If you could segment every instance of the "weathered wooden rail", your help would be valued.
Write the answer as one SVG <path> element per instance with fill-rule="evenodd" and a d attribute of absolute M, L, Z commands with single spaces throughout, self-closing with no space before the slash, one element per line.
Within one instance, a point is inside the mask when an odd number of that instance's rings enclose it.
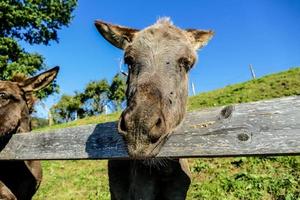
<path fill-rule="evenodd" d="M 220 108 L 214 108 L 188 113 L 183 123 L 171 135 L 159 154 L 158 157 L 203 157 L 263 155 L 300 155 L 300 96 L 293 96 L 284 98 L 241 104 Z M 71 128 L 53 130 L 41 133 L 34 132 L 23 134 L 15 134 L 9 139 L 2 138 L 0 142 L 0 160 L 23 160 L 40 159 L 44 160 L 61 159 L 124 159 L 128 158 L 123 140 L 117 133 L 115 121 L 96 125 L 88 125 Z"/>

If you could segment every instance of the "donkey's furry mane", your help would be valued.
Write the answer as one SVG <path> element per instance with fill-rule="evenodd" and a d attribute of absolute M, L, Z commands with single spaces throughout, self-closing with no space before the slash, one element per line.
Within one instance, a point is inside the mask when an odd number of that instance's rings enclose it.
<path fill-rule="evenodd" d="M 13 75 L 12 79 L 9 81 L 21 83 L 22 82 L 26 80 L 27 79 L 26 75 L 25 75 L 21 73 L 16 73 L 18 74 Z"/>
<path fill-rule="evenodd" d="M 173 25 L 173 23 L 170 17 L 162 17 L 158 18 L 158 19 L 155 24 L 169 25 Z"/>

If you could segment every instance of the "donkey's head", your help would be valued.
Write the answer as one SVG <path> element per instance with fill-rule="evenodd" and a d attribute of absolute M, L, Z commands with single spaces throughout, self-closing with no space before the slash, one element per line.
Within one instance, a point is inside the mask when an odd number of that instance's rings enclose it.
<path fill-rule="evenodd" d="M 30 112 L 34 103 L 33 92 L 37 91 L 45 87 L 54 80 L 58 72 L 59 67 L 56 67 L 39 75 L 31 78 L 26 79 L 21 77 L 15 79 L 11 81 L 0 81 L 0 136 L 1 136 L 18 132 L 25 132 L 30 131 Z"/>
<path fill-rule="evenodd" d="M 127 143 L 129 155 L 136 158 L 155 156 L 164 142 L 166 137 L 182 120 L 186 111 L 186 107 L 188 92 L 188 78 L 187 74 L 194 64 L 197 58 L 196 50 L 206 45 L 213 35 L 212 31 L 190 29 L 184 30 L 174 26 L 166 17 L 159 20 L 153 25 L 142 30 L 138 30 L 110 24 L 100 21 L 96 21 L 95 24 L 102 36 L 115 46 L 124 50 L 124 61 L 128 66 L 129 72 L 127 82 L 127 107 L 122 114 L 118 126 L 119 132 L 123 135 Z"/>

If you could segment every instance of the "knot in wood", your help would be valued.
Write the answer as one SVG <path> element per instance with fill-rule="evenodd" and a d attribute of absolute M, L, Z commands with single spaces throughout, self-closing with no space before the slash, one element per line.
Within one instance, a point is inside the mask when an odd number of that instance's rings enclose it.
<path fill-rule="evenodd" d="M 221 119 L 225 119 L 230 117 L 231 116 L 234 109 L 234 106 L 230 105 L 228 106 L 227 106 L 221 110 L 220 115 L 221 115 Z"/>
<path fill-rule="evenodd" d="M 237 136 L 240 141 L 246 141 L 250 139 L 248 138 L 250 138 L 248 134 L 244 133 L 240 133 L 242 134 L 238 134 L 238 136 Z"/>

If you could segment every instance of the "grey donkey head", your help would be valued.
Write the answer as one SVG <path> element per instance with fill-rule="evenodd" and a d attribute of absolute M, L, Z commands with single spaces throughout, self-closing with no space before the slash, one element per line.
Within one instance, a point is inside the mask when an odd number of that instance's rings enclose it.
<path fill-rule="evenodd" d="M 188 73 L 196 61 L 197 57 L 196 51 L 206 45 L 213 35 L 213 31 L 190 29 L 181 29 L 173 25 L 168 18 L 161 18 L 153 25 L 141 30 L 110 24 L 100 21 L 95 22 L 96 27 L 103 37 L 116 47 L 124 50 L 124 61 L 127 65 L 129 70 L 127 82 L 127 108 L 123 111 L 118 124 L 119 133 L 124 137 L 127 143 L 128 152 L 131 157 L 138 158 L 152 157 L 157 155 L 166 138 L 182 120 L 185 114 L 188 94 Z"/>

